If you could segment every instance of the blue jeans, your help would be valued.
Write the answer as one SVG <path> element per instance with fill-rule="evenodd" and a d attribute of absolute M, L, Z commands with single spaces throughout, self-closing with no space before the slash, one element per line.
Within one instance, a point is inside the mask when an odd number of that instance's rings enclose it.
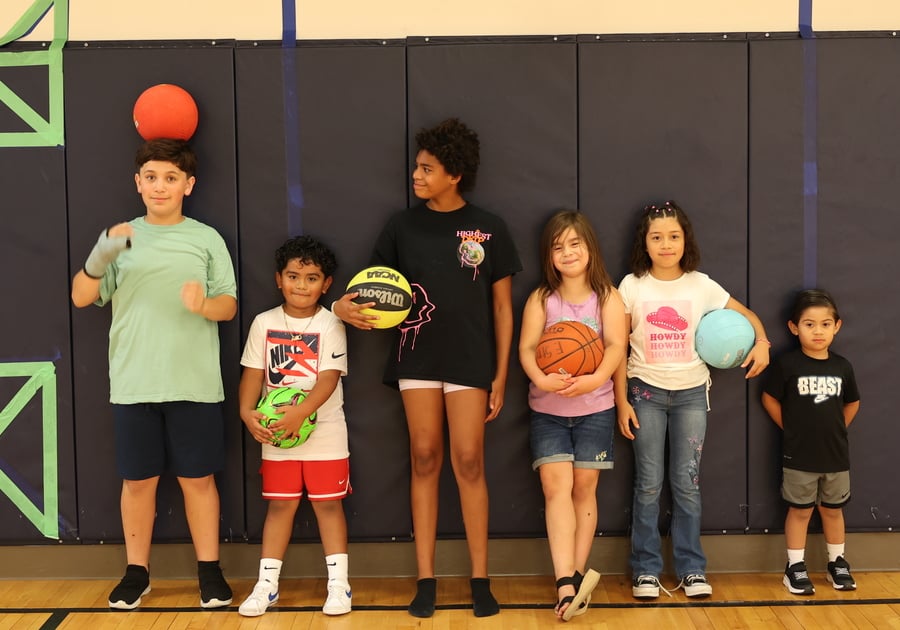
<path fill-rule="evenodd" d="M 706 560 L 700 542 L 701 500 L 699 482 L 700 463 L 707 422 L 707 386 L 703 385 L 685 390 L 666 390 L 652 386 L 638 379 L 630 378 L 628 382 L 628 397 L 640 424 L 633 442 L 635 465 L 633 497 L 631 564 L 634 576 L 646 575 L 659 576 L 663 568 L 659 527 L 659 503 L 663 480 L 667 431 L 669 446 L 669 478 L 673 507 L 671 530 L 675 570 L 679 579 L 691 574 L 705 574 Z"/>

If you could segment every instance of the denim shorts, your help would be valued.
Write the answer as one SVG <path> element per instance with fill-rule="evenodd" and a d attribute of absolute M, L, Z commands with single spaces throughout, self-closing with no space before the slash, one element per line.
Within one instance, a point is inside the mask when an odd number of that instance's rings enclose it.
<path fill-rule="evenodd" d="M 532 469 L 536 470 L 543 464 L 559 462 L 573 462 L 576 468 L 603 469 L 612 469 L 614 464 L 613 453 L 614 430 L 617 424 L 616 409 L 611 409 L 579 417 L 565 417 L 532 411 L 531 417 L 530 443 L 533 457 Z"/>

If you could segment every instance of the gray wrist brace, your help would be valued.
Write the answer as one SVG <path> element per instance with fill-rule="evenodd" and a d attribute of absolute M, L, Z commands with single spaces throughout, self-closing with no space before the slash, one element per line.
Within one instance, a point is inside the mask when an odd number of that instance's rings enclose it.
<path fill-rule="evenodd" d="M 98 279 L 102 278 L 110 264 L 115 261 L 121 251 L 131 247 L 131 243 L 130 238 L 125 236 L 111 237 L 107 235 L 108 230 L 103 230 L 98 240 L 84 265 L 85 274 L 94 279 Z"/>

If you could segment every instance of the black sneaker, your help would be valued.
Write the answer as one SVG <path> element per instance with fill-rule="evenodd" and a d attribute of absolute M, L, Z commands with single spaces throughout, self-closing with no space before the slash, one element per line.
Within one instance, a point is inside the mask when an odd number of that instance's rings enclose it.
<path fill-rule="evenodd" d="M 683 587 L 687 597 L 697 598 L 702 597 L 709 597 L 712 593 L 712 588 L 704 574 L 691 574 L 684 577 L 678 587 Z"/>
<path fill-rule="evenodd" d="M 126 610 L 133 610 L 140 605 L 142 596 L 148 594 L 151 590 L 149 582 L 149 572 L 144 566 L 128 564 L 125 574 L 119 583 L 112 591 L 108 599 L 109 607 L 113 609 Z"/>
<path fill-rule="evenodd" d="M 225 607 L 232 603 L 233 592 L 225 580 L 218 562 L 201 563 L 198 569 L 198 575 L 201 598 L 201 607 L 206 609 Z"/>
<path fill-rule="evenodd" d="M 784 584 L 792 594 L 803 595 L 811 595 L 815 593 L 815 589 L 813 584 L 809 577 L 805 562 L 800 562 L 786 566 L 785 573 L 783 580 Z"/>
<path fill-rule="evenodd" d="M 827 571 L 826 578 L 833 586 L 837 590 L 856 590 L 856 583 L 850 572 L 850 566 L 842 556 L 838 556 L 835 561 L 827 563 Z"/>
<path fill-rule="evenodd" d="M 661 586 L 657 577 L 650 575 L 641 575 L 634 577 L 632 587 L 633 597 L 640 599 L 652 599 L 658 597 Z"/>

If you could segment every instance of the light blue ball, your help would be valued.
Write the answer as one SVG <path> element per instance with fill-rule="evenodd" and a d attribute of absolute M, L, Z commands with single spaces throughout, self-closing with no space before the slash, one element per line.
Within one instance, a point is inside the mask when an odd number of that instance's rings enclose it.
<path fill-rule="evenodd" d="M 755 333 L 749 321 L 739 312 L 724 308 L 711 311 L 702 317 L 697 327 L 695 335 L 695 345 L 700 358 L 712 367 L 723 369 L 727 369 L 739 366 L 745 359 L 755 342 Z"/>

